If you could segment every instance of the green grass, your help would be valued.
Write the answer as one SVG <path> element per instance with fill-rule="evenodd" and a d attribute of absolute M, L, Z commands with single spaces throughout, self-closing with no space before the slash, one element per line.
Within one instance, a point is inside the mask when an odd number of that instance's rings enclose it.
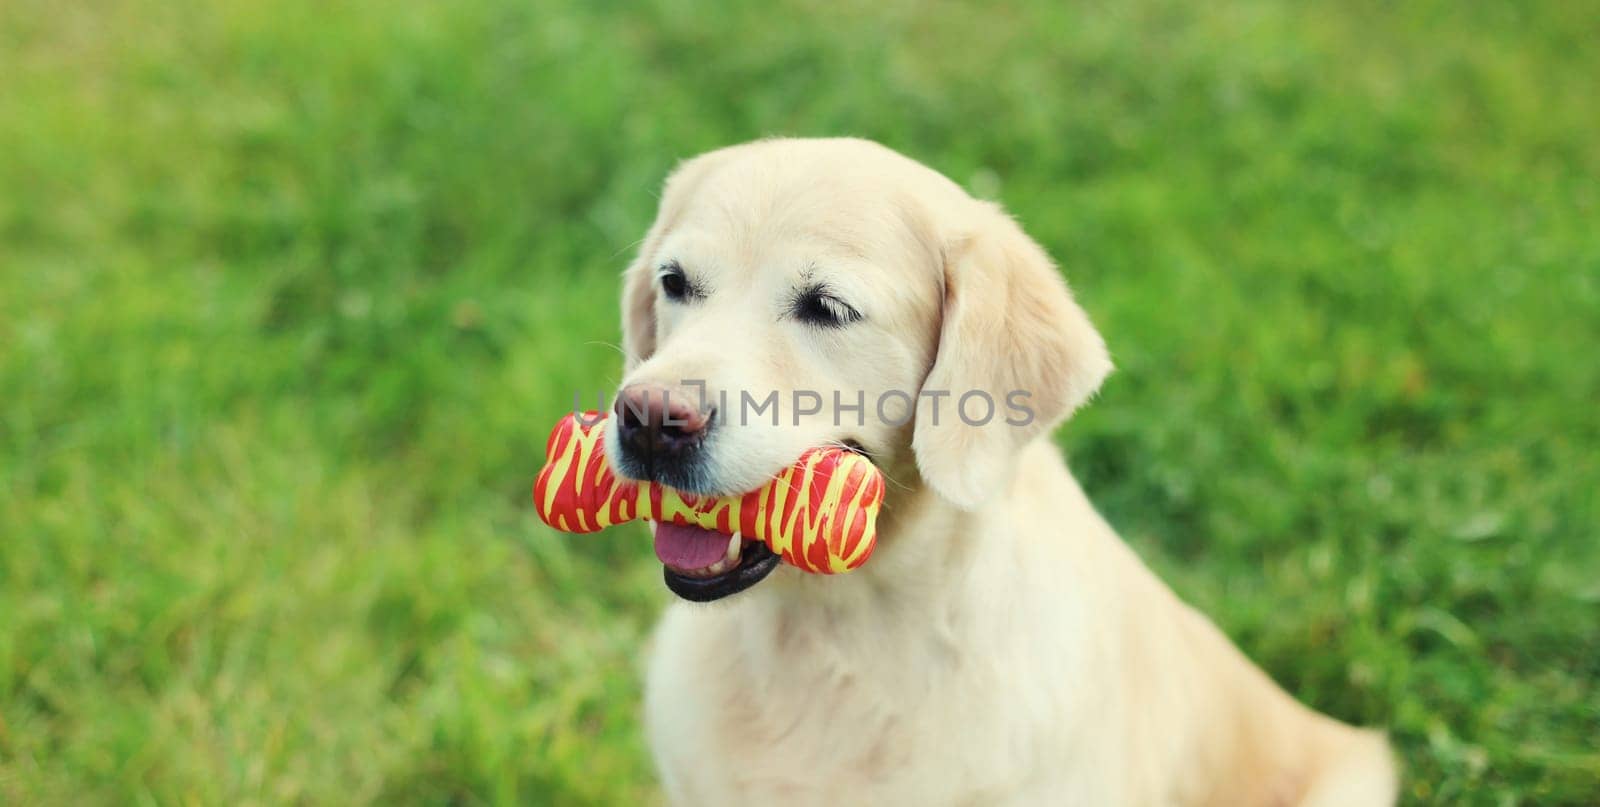
<path fill-rule="evenodd" d="M 1006 203 L 1059 260 L 1112 347 L 1120 372 L 1059 438 L 1093 498 L 1157 570 L 1300 698 L 1343 719 L 1391 727 L 1414 804 L 1600 803 L 1600 101 L 1593 10 L 1582 4 L 1176 2 L 1144 0 L 1079 13 L 1042 1 L 1012 13 L 892 1 L 865 12 L 826 0 L 735 12 L 687 2 L 243 2 L 212 4 L 14 0 L 0 5 L 0 803 L 633 803 L 657 798 L 638 726 L 640 645 L 667 596 L 640 534 L 561 538 L 540 527 L 525 501 L 547 427 L 581 390 L 617 380 L 615 278 L 652 214 L 660 178 L 682 156 L 768 134 L 858 134 L 883 141 Z"/>

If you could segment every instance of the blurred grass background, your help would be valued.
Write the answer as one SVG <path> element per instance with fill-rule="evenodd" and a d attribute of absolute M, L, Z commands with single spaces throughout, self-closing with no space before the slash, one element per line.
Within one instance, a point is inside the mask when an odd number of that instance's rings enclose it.
<path fill-rule="evenodd" d="M 1136 2 L 1074 9 L 1039 1 L 1004 10 L 962 4 L 789 2 L 740 9 L 686 2 L 243 0 L 221 4 L 8 0 L 0 12 L 0 803 L 17 804 L 639 803 L 657 799 L 637 724 L 640 644 L 667 597 L 641 534 L 559 539 L 538 525 L 525 502 L 546 429 L 572 396 L 617 380 L 616 276 L 650 219 L 660 179 L 680 157 L 767 134 L 860 135 L 878 139 L 1005 203 L 1056 256 L 1111 345 L 1121 370 L 1059 437 L 1091 495 L 1158 571 L 1300 698 L 1345 720 L 1392 727 L 1413 804 L 1591 804 L 1600 803 L 1600 417 L 1600 52 L 1592 3 Z"/>

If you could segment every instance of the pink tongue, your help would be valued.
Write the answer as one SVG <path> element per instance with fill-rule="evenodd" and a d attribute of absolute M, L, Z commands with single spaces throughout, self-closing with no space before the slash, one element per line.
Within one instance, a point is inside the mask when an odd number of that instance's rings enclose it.
<path fill-rule="evenodd" d="M 721 533 L 692 526 L 683 526 L 660 521 L 655 536 L 654 545 L 657 556 L 663 563 L 677 568 L 690 570 L 708 567 L 725 556 L 730 537 Z"/>

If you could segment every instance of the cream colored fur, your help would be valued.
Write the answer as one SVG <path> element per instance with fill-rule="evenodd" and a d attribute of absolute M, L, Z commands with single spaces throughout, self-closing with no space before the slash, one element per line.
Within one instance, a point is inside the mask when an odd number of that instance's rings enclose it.
<path fill-rule="evenodd" d="M 748 591 L 709 605 L 674 602 L 652 642 L 646 698 L 648 736 L 670 801 L 683 805 L 805 804 L 1370 805 L 1393 803 L 1397 779 L 1384 737 L 1337 723 L 1296 703 L 1149 572 L 1091 506 L 1048 439 L 1050 429 L 1093 394 L 1112 367 L 1103 342 L 1042 251 L 998 207 L 977 201 L 937 173 L 873 143 L 843 140 L 769 140 L 725 149 L 688 161 L 669 180 L 657 219 L 623 281 L 627 384 L 705 380 L 709 393 L 780 390 L 781 419 L 719 424 L 708 443 L 720 491 L 752 489 L 812 444 L 860 440 L 891 478 L 875 556 L 846 576 L 813 576 L 785 567 Z M 1006 391 L 1025 388 L 1038 418 L 1026 427 L 963 424 L 948 397 L 937 426 L 927 397 L 885 424 L 872 409 L 879 393 L 892 390 L 985 389 L 1001 402 Z M 816 328 L 784 316 L 786 301 L 801 278 L 825 282 L 864 314 L 862 321 L 837 329 Z M 868 403 L 865 424 L 833 422 L 831 399 L 821 414 L 793 422 L 788 396 L 794 389 L 841 390 L 848 404 L 861 389 Z M 655 273 L 675 259 L 708 293 L 690 305 L 662 299 Z"/>

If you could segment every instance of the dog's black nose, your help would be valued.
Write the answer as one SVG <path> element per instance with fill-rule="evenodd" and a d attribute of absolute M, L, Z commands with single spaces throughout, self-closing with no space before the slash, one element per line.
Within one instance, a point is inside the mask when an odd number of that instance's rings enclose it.
<path fill-rule="evenodd" d="M 697 407 L 697 396 L 684 390 L 649 384 L 634 384 L 621 390 L 614 405 L 614 421 L 620 446 L 630 458 L 648 468 L 659 468 L 681 463 L 691 455 L 704 439 L 712 422 L 712 414 Z"/>

